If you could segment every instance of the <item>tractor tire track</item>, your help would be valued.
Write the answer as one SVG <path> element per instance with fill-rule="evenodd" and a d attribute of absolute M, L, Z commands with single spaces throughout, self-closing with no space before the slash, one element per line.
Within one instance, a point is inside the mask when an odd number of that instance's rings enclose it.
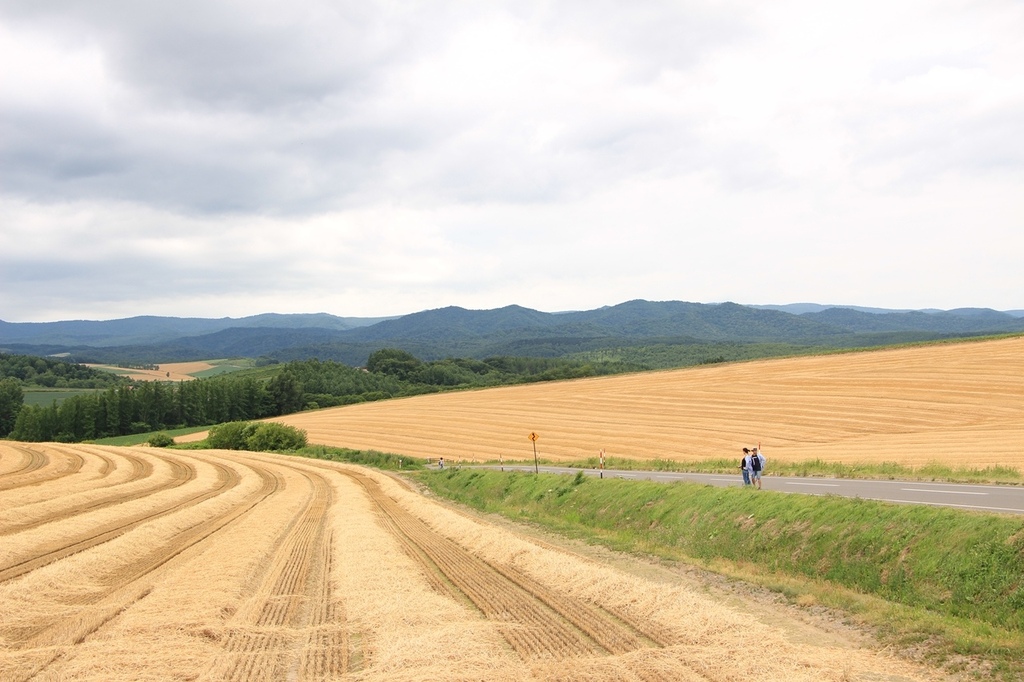
<path fill-rule="evenodd" d="M 24 468 L 13 474 L 6 475 L 0 482 L 0 491 L 4 491 L 43 484 L 78 472 L 84 464 L 85 460 L 80 454 L 69 452 L 59 452 L 60 458 L 50 457 L 49 452 L 58 452 L 53 449 L 45 453 L 32 448 L 29 452 L 29 461 Z M 19 447 L 14 449 L 25 450 Z"/>
<path fill-rule="evenodd" d="M 640 623 L 620 610 L 604 603 L 600 609 L 616 619 L 628 624 L 641 634 L 663 648 L 670 647 L 680 643 L 680 638 L 678 633 L 660 624 L 647 620 Z M 536 537 L 531 537 L 531 543 L 558 553 L 565 553 L 565 548 Z M 458 509 L 450 510 L 471 521 L 476 521 L 474 517 Z M 574 560 L 590 563 L 595 563 L 584 556 L 572 553 Z M 417 490 L 404 479 L 399 478 L 395 480 L 405 485 L 411 492 Z M 503 568 L 496 566 L 499 570 L 516 571 L 510 567 Z M 526 576 L 522 578 L 528 583 L 533 582 Z"/>
<path fill-rule="evenodd" d="M 119 519 L 95 528 L 88 529 L 85 534 L 74 538 L 70 541 L 62 540 L 59 546 L 38 548 L 32 557 L 0 567 L 0 582 L 8 581 L 71 555 L 91 548 L 108 541 L 146 523 L 223 493 L 227 489 L 238 484 L 240 478 L 237 473 L 222 465 L 214 464 L 218 471 L 218 482 L 213 488 L 201 491 L 184 499 L 175 501 L 162 507 L 124 519 Z M 175 475 L 170 484 L 164 488 L 171 489 L 184 485 L 195 479 L 197 469 L 192 465 L 168 459 L 168 461 L 175 470 Z"/>
<path fill-rule="evenodd" d="M 280 475 L 261 468 L 250 467 L 262 480 L 261 487 L 227 510 L 190 528 L 176 536 L 171 544 L 159 547 L 119 570 L 106 581 L 105 589 L 81 598 L 68 600 L 69 605 L 89 606 L 85 612 L 65 621 L 10 633 L 9 641 L 15 648 L 40 654 L 40 658 L 32 670 L 17 678 L 17 682 L 32 679 L 59 660 L 65 653 L 64 648 L 82 642 L 150 593 L 158 569 L 169 568 L 172 563 L 183 561 L 194 551 L 198 551 L 200 543 L 252 511 L 262 502 L 284 487 L 284 481 Z M 238 484 L 235 480 L 232 484 L 220 487 L 218 495 Z M 210 461 L 223 470 L 230 469 Z M 241 479 L 236 472 L 232 479 Z"/>
<path fill-rule="evenodd" d="M 171 460 L 163 460 L 175 470 L 173 478 L 134 490 L 125 491 L 124 488 L 131 486 L 154 475 L 154 467 L 151 461 L 125 453 L 124 458 L 131 465 L 132 470 L 128 478 L 119 482 L 101 486 L 94 486 L 94 490 L 106 490 L 107 494 L 79 504 L 71 504 L 48 516 L 5 524 L 0 530 L 0 537 L 27 530 L 113 505 L 120 504 L 145 497 L 154 493 L 172 489 L 184 484 L 194 476 L 185 476 L 186 466 Z M 100 474 L 106 477 L 116 466 L 111 458 L 97 454 L 105 462 Z"/>
<path fill-rule="evenodd" d="M 454 542 L 436 533 L 388 497 L 374 480 L 360 473 L 344 472 L 362 485 L 378 508 L 383 523 L 426 569 L 431 583 L 442 586 L 443 591 L 449 594 L 456 590 L 477 607 L 487 618 L 498 622 L 500 631 L 512 647 L 525 659 L 561 659 L 571 657 L 622 653 L 661 646 L 656 638 L 645 634 L 640 627 L 584 602 L 544 587 L 514 569 L 495 565 L 473 555 Z"/>
<path fill-rule="evenodd" d="M 48 459 L 45 454 L 38 449 L 24 446 L 4 444 L 3 449 L 14 452 L 21 457 L 22 464 L 20 466 L 2 474 L 2 478 L 0 478 L 0 490 L 4 490 L 7 480 L 13 477 L 23 475 L 39 469 L 47 463 Z M 1 450 L 0 454 L 4 454 Z"/>
<path fill-rule="evenodd" d="M 227 668 L 224 679 L 239 681 L 320 678 L 342 674 L 348 670 L 348 640 L 331 592 L 330 577 L 334 541 L 324 526 L 324 520 L 334 498 L 332 489 L 321 474 L 297 470 L 309 482 L 309 493 L 301 512 L 283 532 L 281 540 L 273 554 L 275 558 L 255 592 L 263 600 L 251 622 L 238 623 L 230 631 L 224 643 L 224 655 L 214 662 L 214 668 Z"/>
<path fill-rule="evenodd" d="M 300 664 L 303 679 L 327 679 L 337 677 L 350 671 L 349 641 L 344 612 L 341 603 L 334 598 L 330 579 L 334 566 L 334 543 L 333 534 L 328 531 L 325 541 L 325 554 L 326 560 L 323 566 L 323 576 L 318 582 L 318 588 L 312 600 L 314 610 L 310 624 L 310 632 L 306 645 L 303 649 Z"/>

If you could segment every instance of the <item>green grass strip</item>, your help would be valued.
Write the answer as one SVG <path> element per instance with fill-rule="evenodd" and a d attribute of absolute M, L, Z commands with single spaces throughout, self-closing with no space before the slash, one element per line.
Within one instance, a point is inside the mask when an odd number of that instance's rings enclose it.
<path fill-rule="evenodd" d="M 422 459 L 397 454 L 318 445 L 311 445 L 289 454 L 328 461 L 345 462 L 389 470 L 415 471 L 423 469 Z"/>
<path fill-rule="evenodd" d="M 1024 484 L 1024 475 L 1018 469 L 1008 466 L 995 465 L 986 467 L 952 466 L 939 462 L 931 462 L 919 467 L 913 467 L 894 462 L 873 463 L 828 461 L 815 459 L 793 462 L 769 460 L 767 475 L 806 477 L 824 477 L 858 479 L 941 481 L 963 483 L 990 483 L 1014 485 Z M 729 474 L 739 476 L 738 466 L 741 452 L 736 457 L 686 461 L 659 459 L 635 459 L 610 457 L 605 460 L 605 468 L 621 470 Z M 540 464 L 575 468 L 596 469 L 600 466 L 597 456 L 571 461 L 557 461 L 541 460 Z M 504 464 L 533 466 L 533 459 L 505 460 Z M 491 461 L 486 464 L 498 465 L 499 461 Z"/>
<path fill-rule="evenodd" d="M 103 445 L 122 446 L 134 446 L 146 443 L 156 434 L 162 433 L 174 437 L 195 433 L 208 430 L 210 427 L 205 426 L 201 427 L 187 427 L 175 429 L 168 429 L 131 435 L 111 437 L 92 440 L 87 442 Z"/>

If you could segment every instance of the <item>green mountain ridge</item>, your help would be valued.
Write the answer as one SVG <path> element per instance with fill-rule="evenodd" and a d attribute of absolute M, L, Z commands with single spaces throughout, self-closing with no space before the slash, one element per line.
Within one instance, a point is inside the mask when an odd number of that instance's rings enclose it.
<path fill-rule="evenodd" d="M 746 306 L 733 303 L 705 304 L 687 302 L 635 300 L 587 311 L 547 313 L 515 305 L 489 310 L 473 310 L 452 306 L 391 318 L 343 318 L 323 313 L 310 315 L 268 314 L 236 319 L 140 317 L 102 322 L 0 323 L 0 351 L 36 355 L 63 355 L 78 362 L 171 362 L 226 357 L 267 357 L 279 360 L 321 358 L 360 366 L 375 349 L 398 347 L 426 360 L 453 357 L 482 358 L 500 355 L 558 357 L 576 353 L 649 344 L 740 344 L 777 343 L 842 348 L 973 335 L 1024 332 L 1024 318 L 993 310 L 973 308 L 947 311 L 903 311 L 879 312 L 835 307 L 817 310 L 798 304 L 808 311 L 798 314 L 767 307 Z"/>
<path fill-rule="evenodd" d="M 266 313 L 242 318 L 194 318 L 143 316 L 104 321 L 78 320 L 16 323 L 0 320 L 0 344 L 24 344 L 44 346 L 85 346 L 98 347 L 161 343 L 181 338 L 207 335 L 228 329 L 241 328 L 301 329 L 318 328 L 337 330 L 347 330 L 378 323 L 391 318 L 383 317 L 373 318 L 339 317 L 325 313 L 297 314 Z"/>

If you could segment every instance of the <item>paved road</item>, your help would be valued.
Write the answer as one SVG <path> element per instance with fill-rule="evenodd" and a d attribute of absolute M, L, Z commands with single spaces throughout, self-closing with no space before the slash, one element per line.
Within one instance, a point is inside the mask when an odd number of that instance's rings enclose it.
<path fill-rule="evenodd" d="M 899 503 L 932 505 L 1001 513 L 1024 514 L 1024 486 L 969 485 L 907 481 L 841 479 L 763 476 L 761 485 L 764 490 L 820 495 L 834 495 Z M 740 474 L 734 475 L 605 470 L 603 477 L 666 482 L 690 481 L 719 486 L 742 486 Z M 575 474 L 580 471 L 592 476 L 602 476 L 598 470 L 545 466 L 538 468 L 543 473 Z M 534 466 L 505 466 L 502 470 L 534 472 Z"/>

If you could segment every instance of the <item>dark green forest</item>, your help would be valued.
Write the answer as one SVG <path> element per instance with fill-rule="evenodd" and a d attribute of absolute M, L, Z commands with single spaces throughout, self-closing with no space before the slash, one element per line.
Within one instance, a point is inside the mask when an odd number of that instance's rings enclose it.
<path fill-rule="evenodd" d="M 67 362 L 62 360 L 23 355 L 17 355 L 0 353 L 0 379 L 14 378 L 21 385 L 28 387 L 63 388 L 90 389 L 105 388 L 125 383 L 126 379 L 117 375 L 93 369 L 84 365 Z"/>

